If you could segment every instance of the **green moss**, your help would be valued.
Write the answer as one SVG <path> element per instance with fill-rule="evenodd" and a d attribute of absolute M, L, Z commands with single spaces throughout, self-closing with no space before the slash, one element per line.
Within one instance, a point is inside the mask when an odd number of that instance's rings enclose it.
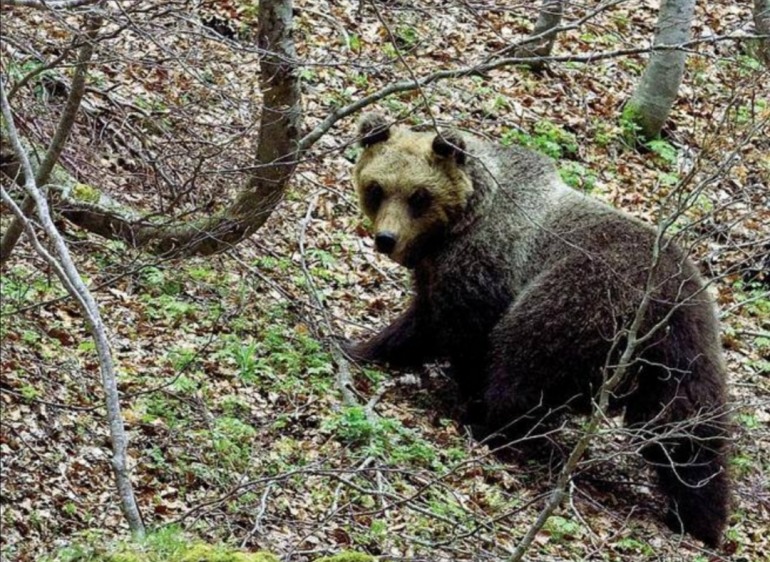
<path fill-rule="evenodd" d="M 89 185 L 81 183 L 76 183 L 72 189 L 72 195 L 76 200 L 88 203 L 96 203 L 100 200 L 101 196 L 100 192 L 95 188 Z"/>
<path fill-rule="evenodd" d="M 344 552 L 328 557 L 324 557 L 315 561 L 316 562 L 376 562 L 376 558 L 366 554 L 354 552 Z"/>
<path fill-rule="evenodd" d="M 174 528 L 149 535 L 139 543 L 127 542 L 116 545 L 77 545 L 67 548 L 51 558 L 43 558 L 41 562 L 281 562 L 276 555 L 266 552 L 247 553 L 238 551 L 226 546 L 201 543 L 190 543 L 186 536 Z"/>
<path fill-rule="evenodd" d="M 205 544 L 197 544 L 183 553 L 177 560 L 180 562 L 280 562 L 276 556 L 270 553 L 261 552 L 253 553 L 244 553 L 225 550 Z"/>

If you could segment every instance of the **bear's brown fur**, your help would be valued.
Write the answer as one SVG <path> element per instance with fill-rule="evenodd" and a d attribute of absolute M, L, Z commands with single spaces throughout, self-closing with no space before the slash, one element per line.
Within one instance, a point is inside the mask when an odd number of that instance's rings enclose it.
<path fill-rule="evenodd" d="M 679 248 L 666 240 L 656 243 L 656 231 L 638 220 L 563 185 L 549 158 L 521 148 L 496 146 L 466 134 L 419 132 L 400 126 L 390 127 L 380 115 L 363 118 L 360 130 L 364 151 L 353 172 L 363 210 L 373 221 L 376 248 L 413 270 L 415 295 L 406 312 L 370 340 L 348 347 L 353 358 L 409 366 L 440 358 L 449 359 L 462 393 L 468 399 L 480 398 L 489 430 L 521 431 L 557 408 L 589 413 L 592 400 L 624 342 L 623 335 L 649 287 L 650 299 L 639 334 L 653 333 L 639 347 L 626 381 L 613 393 L 612 411 L 624 409 L 627 426 L 646 441 L 644 456 L 656 468 L 662 489 L 670 499 L 669 523 L 713 546 L 719 544 L 729 511 L 729 482 L 726 466 L 728 431 L 724 369 L 714 307 L 695 266 Z"/>

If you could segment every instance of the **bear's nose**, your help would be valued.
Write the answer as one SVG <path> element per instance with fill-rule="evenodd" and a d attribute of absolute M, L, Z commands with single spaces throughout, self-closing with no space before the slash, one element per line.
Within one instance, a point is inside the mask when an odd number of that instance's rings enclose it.
<path fill-rule="evenodd" d="M 391 232 L 380 232 L 375 237 L 375 244 L 377 251 L 386 254 L 390 254 L 394 249 L 396 245 L 397 240 L 395 234 Z"/>

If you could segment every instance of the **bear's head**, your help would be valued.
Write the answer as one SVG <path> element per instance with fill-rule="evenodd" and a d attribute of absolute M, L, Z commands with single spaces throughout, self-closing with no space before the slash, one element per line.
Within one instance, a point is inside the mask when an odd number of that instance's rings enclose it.
<path fill-rule="evenodd" d="M 424 258 L 439 249 L 452 227 L 460 218 L 473 191 L 472 182 L 466 170 L 465 142 L 458 133 L 417 132 L 403 126 L 392 126 L 380 115 L 372 114 L 364 117 L 360 122 L 359 131 L 363 152 L 354 169 L 353 176 L 363 211 L 372 220 L 375 248 L 400 264 L 411 268 Z"/>

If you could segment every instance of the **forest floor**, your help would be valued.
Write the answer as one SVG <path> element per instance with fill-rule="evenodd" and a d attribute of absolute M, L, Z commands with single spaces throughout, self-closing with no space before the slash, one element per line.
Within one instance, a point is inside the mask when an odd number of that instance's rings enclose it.
<path fill-rule="evenodd" d="M 351 185 L 356 119 L 348 119 L 323 139 L 301 166 L 284 201 L 257 235 L 219 256 L 178 261 L 161 260 L 61 223 L 78 266 L 98 299 L 118 366 L 133 480 L 146 525 L 161 532 L 273 552 L 296 562 L 347 549 L 381 556 L 383 560 L 494 561 L 506 559 L 536 517 L 580 428 L 579 419 L 567 423 L 546 455 L 519 450 L 497 453 L 475 440 L 455 416 L 454 387 L 441 364 L 406 373 L 341 362 L 334 341 L 370 335 L 402 310 L 411 292 L 407 273 L 374 252 Z M 714 552 L 691 538 L 671 533 L 660 519 L 665 507 L 648 470 L 612 419 L 577 469 L 566 500 L 535 540 L 527 560 L 765 560 L 770 549 L 770 284 L 766 269 L 770 250 L 770 155 L 768 74 L 740 41 L 694 45 L 679 96 L 662 139 L 642 149 L 629 145 L 619 114 L 644 69 L 645 55 L 609 57 L 600 61 L 554 63 L 542 74 L 514 67 L 437 84 L 387 99 L 376 109 L 412 123 L 427 122 L 426 99 L 435 121 L 505 142 L 521 143 L 557 158 L 564 181 L 647 221 L 658 222 L 663 199 L 692 168 L 699 178 L 717 174 L 684 219 L 700 226 L 692 250 L 720 306 L 735 431 L 734 508 L 723 548 Z M 188 33 L 191 12 L 151 8 L 135 15 L 134 26 L 100 46 L 82 116 L 61 162 L 85 186 L 98 186 L 123 203 L 162 213 L 215 210 L 246 180 L 259 107 L 258 52 L 250 48 L 256 14 L 234 1 L 209 2 L 210 12 L 231 21 L 227 40 Z M 2 475 L 0 554 L 3 560 L 78 559 L 72 547 L 127 537 L 127 529 L 116 500 L 97 359 L 79 310 L 25 241 L 2 271 L 2 353 L 0 382 Z M 532 30 L 533 7 L 437 1 L 370 3 L 297 0 L 295 33 L 302 70 L 304 119 L 312 126 L 332 110 L 411 73 L 419 75 L 481 59 Z M 607 52 L 649 44 L 656 16 L 653 2 L 626 2 L 559 36 L 555 54 Z M 49 71 L 20 89 L 13 103 L 21 130 L 30 138 L 47 139 L 64 99 L 45 83 L 58 71 Z M 73 20 L 35 11 L 3 12 L 18 46 L 65 43 Z M 726 1 L 699 3 L 694 38 L 750 31 L 750 7 Z M 21 55 L 14 51 L 3 60 L 3 73 L 13 80 L 24 74 Z M 343 402 L 339 383 L 349 368 L 359 406 Z M 598 3 L 574 4 L 564 19 L 572 22 Z M 196 158 L 206 155 L 206 172 L 198 175 Z"/>

